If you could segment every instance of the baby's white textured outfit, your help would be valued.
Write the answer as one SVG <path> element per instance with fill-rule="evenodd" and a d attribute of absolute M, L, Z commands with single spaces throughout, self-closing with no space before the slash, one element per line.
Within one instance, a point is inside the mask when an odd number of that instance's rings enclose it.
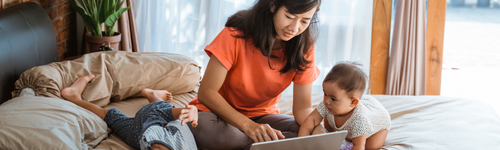
<path fill-rule="evenodd" d="M 367 134 L 367 138 L 381 130 L 385 129 L 390 130 L 391 126 L 391 119 L 389 114 L 387 110 L 382 105 L 380 102 L 371 96 L 365 94 L 359 101 L 358 105 L 354 108 L 353 113 L 349 119 L 340 127 L 336 127 L 334 117 L 334 115 L 330 114 L 323 101 L 320 102 L 317 107 L 318 112 L 320 113 L 322 117 L 327 117 L 328 122 L 331 126 L 331 127 L 337 131 L 347 130 L 348 132 L 346 139 L 352 140 L 353 138 L 358 137 L 362 135 Z"/>

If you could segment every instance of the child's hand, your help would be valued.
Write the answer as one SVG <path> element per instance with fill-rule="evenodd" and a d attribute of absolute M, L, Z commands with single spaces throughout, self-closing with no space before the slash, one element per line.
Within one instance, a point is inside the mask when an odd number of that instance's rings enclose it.
<path fill-rule="evenodd" d="M 197 107 L 196 107 L 192 105 L 186 105 L 186 109 L 182 109 L 181 112 L 179 116 L 179 120 L 183 120 L 181 122 L 182 127 L 185 123 L 190 122 L 193 127 L 195 127 L 199 124 L 197 123 L 198 119 L 198 111 Z"/>
<path fill-rule="evenodd" d="M 317 126 L 313 129 L 313 130 L 311 135 L 320 134 L 327 133 L 326 128 L 325 130 L 321 124 Z"/>

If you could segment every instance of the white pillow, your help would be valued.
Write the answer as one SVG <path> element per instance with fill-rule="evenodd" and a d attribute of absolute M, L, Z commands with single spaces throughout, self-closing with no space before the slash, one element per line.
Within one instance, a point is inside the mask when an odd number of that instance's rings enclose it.
<path fill-rule="evenodd" d="M 107 137 L 108 132 L 106 123 L 95 114 L 68 101 L 55 98 L 32 96 L 28 95 L 11 99 L 0 106 L 0 149 L 5 150 L 14 149 L 12 150 L 25 149 L 62 149 L 66 150 L 71 149 L 90 149 L 98 144 L 102 140 Z"/>

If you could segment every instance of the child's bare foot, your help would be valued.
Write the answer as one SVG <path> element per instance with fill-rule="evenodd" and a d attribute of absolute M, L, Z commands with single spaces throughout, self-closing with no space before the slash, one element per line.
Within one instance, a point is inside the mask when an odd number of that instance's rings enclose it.
<path fill-rule="evenodd" d="M 70 87 L 64 88 L 61 92 L 61 96 L 65 99 L 70 101 L 81 100 L 82 100 L 81 96 L 88 82 L 92 80 L 95 76 L 93 75 L 88 75 L 77 79 Z"/>
<path fill-rule="evenodd" d="M 155 96 L 159 97 L 162 100 L 168 101 L 170 104 L 173 100 L 173 98 L 171 93 L 165 90 L 154 90 L 146 88 L 141 91 L 141 92 L 143 96 L 147 98 L 150 102 L 152 102 L 156 101 L 155 98 Z"/>

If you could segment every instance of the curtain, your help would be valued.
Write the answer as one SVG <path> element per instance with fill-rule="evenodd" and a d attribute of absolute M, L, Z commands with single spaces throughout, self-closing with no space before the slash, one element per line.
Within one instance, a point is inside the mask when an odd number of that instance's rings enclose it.
<path fill-rule="evenodd" d="M 133 4 L 140 49 L 146 52 L 165 52 L 182 54 L 192 58 L 203 67 L 202 75 L 208 62 L 209 58 L 204 51 L 205 46 L 209 44 L 218 34 L 223 28 L 228 17 L 240 10 L 248 9 L 257 1 L 253 0 L 157 0 L 152 1 L 148 0 L 132 0 Z M 316 62 L 322 73 L 313 84 L 313 93 L 322 93 L 322 81 L 330 69 L 339 61 L 356 61 L 363 64 L 362 70 L 369 76 L 371 41 L 372 15 L 373 9 L 373 1 L 359 0 L 323 0 L 318 13 L 319 21 L 319 29 L 320 33 L 315 44 L 316 58 Z M 294 90 L 290 87 L 283 93 L 290 93 Z"/>
<path fill-rule="evenodd" d="M 319 29 L 320 33 L 315 45 L 316 54 L 315 56 L 317 65 L 320 69 L 321 73 L 317 80 L 313 84 L 313 93 L 323 93 L 322 86 L 322 82 L 326 75 L 337 62 L 342 61 L 354 61 L 364 65 L 360 68 L 367 74 L 367 86 L 368 84 L 370 66 L 371 44 L 372 21 L 373 11 L 373 1 L 359 0 L 323 0 L 318 13 L 319 21 Z M 368 86 L 364 93 L 369 93 L 368 91 L 369 87 Z"/>
<path fill-rule="evenodd" d="M 387 95 L 425 95 L 425 24 L 425 1 L 419 0 L 402 0 L 397 1 L 396 14 L 394 24 L 394 29 L 389 60 L 387 83 Z"/>
<path fill-rule="evenodd" d="M 133 10 L 134 8 L 130 0 L 125 0 L 125 1 L 122 7 L 125 8 L 129 6 L 131 6 L 131 7 L 127 12 L 123 13 L 121 17 L 119 18 L 117 30 L 122 34 L 121 37 L 122 39 L 119 45 L 120 45 L 120 50 L 131 52 L 139 52 L 138 40 L 135 25 L 135 21 L 133 17 Z"/>

